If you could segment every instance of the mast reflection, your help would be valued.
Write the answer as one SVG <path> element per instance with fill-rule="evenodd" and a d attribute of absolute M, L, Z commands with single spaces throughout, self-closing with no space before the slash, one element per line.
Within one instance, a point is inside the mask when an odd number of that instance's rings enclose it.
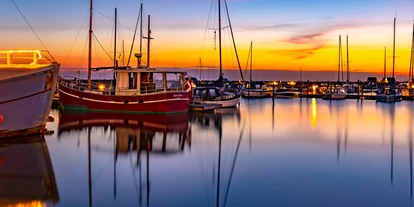
<path fill-rule="evenodd" d="M 221 156 L 222 146 L 223 124 L 223 120 L 236 118 L 239 123 L 241 119 L 240 111 L 239 108 L 224 108 L 219 111 L 214 113 L 190 113 L 190 119 L 192 124 L 199 124 L 202 126 L 209 127 L 212 120 L 214 123 L 214 128 L 217 130 L 219 143 L 218 144 L 218 159 L 216 191 L 216 207 L 220 206 L 220 201 L 221 192 L 220 194 L 221 184 L 220 186 L 221 178 Z M 231 185 L 231 181 L 233 176 L 234 171 L 239 150 L 242 139 L 245 126 L 243 123 L 240 134 L 238 140 L 235 153 L 233 159 L 229 179 L 227 183 L 224 199 L 224 203 L 223 206 L 226 206 L 229 193 Z"/>
<path fill-rule="evenodd" d="M 10 139 L 0 139 L 0 206 L 51 206 L 55 204 L 59 201 L 59 196 L 55 177 L 48 149 L 43 135 L 36 136 L 22 137 Z"/>
<path fill-rule="evenodd" d="M 150 206 L 150 158 L 151 154 L 157 154 L 163 156 L 167 156 L 183 152 L 186 145 L 191 149 L 191 130 L 189 123 L 188 114 L 164 115 L 149 115 L 127 114 L 105 113 L 75 113 L 61 112 L 58 127 L 58 137 L 65 133 L 82 133 L 86 128 L 88 139 L 88 150 L 89 206 L 93 206 L 93 200 L 92 196 L 93 192 L 92 173 L 92 151 L 94 150 L 91 138 L 91 130 L 94 129 L 106 131 L 110 129 L 110 136 L 113 140 L 113 145 L 114 163 L 113 167 L 114 201 L 117 195 L 116 172 L 116 166 L 118 155 L 136 153 L 137 158 L 135 167 L 139 169 L 139 187 L 135 187 L 139 193 L 139 204 L 142 205 L 142 189 L 146 188 L 146 205 Z M 146 150 L 146 187 L 142 186 L 142 152 Z M 135 180 L 135 173 L 133 175 Z"/>

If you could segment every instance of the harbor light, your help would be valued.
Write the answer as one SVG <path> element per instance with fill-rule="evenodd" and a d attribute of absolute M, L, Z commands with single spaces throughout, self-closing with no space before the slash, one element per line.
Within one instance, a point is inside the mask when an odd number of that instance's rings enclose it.
<path fill-rule="evenodd" d="M 3 117 L 1 113 L 0 114 L 0 125 L 3 121 Z"/>
<path fill-rule="evenodd" d="M 274 80 L 273 85 L 277 85 L 279 84 L 275 81 Z"/>
<path fill-rule="evenodd" d="M 314 92 L 315 90 L 316 92 L 316 88 L 319 88 L 317 87 L 319 86 L 316 85 L 312 86 Z"/>
<path fill-rule="evenodd" d="M 101 84 L 98 85 L 99 90 L 101 90 L 101 91 L 105 90 L 105 85 Z"/>
<path fill-rule="evenodd" d="M 288 84 L 292 86 L 296 84 L 294 81 L 290 81 Z"/>

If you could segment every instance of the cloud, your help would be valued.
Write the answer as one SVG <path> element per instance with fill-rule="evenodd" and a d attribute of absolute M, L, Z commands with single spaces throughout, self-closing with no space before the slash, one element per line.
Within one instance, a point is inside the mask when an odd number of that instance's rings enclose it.
<path fill-rule="evenodd" d="M 303 44 L 307 43 L 312 42 L 318 38 L 323 36 L 326 34 L 323 32 L 318 32 L 320 33 L 315 33 L 300 35 L 294 36 L 287 39 L 284 41 L 294 44 Z"/>
<path fill-rule="evenodd" d="M 277 29 L 294 28 L 299 28 L 303 26 L 303 24 L 285 23 L 287 24 L 277 24 L 271 25 L 259 26 L 249 27 L 241 31 L 247 31 L 264 30 Z"/>
<path fill-rule="evenodd" d="M 282 49 L 274 50 L 271 52 L 281 55 L 293 57 L 294 60 L 297 60 L 306 58 L 313 55 L 315 52 L 319 50 L 328 47 L 324 45 L 318 45 L 314 46 L 300 49 Z"/>

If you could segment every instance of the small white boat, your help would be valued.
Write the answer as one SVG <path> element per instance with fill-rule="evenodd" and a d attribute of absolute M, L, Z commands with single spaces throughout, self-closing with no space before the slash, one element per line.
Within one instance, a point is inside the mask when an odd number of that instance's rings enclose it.
<path fill-rule="evenodd" d="M 272 87 L 268 87 L 264 82 L 249 82 L 251 83 L 247 83 L 243 86 L 242 91 L 243 97 L 254 98 L 258 98 L 271 97 L 272 93 Z"/>
<path fill-rule="evenodd" d="M 56 63 L 46 64 L 40 63 L 39 61 L 43 62 L 42 51 L 36 50 L 20 50 L 16 51 L 10 50 L 0 51 L 0 133 L 0 138 L 6 137 L 27 135 L 40 133 L 44 131 L 51 107 L 56 88 L 57 78 L 59 72 L 60 64 Z M 27 62 L 29 56 L 31 62 Z"/>
<path fill-rule="evenodd" d="M 337 86 L 335 87 L 331 87 L 333 88 L 328 89 L 323 97 L 323 99 L 332 100 L 341 100 L 346 98 L 347 94 L 347 93 L 343 87 Z"/>
<path fill-rule="evenodd" d="M 293 89 L 294 88 L 290 89 L 289 89 L 285 87 L 281 87 L 277 89 L 276 89 L 274 93 L 274 96 L 277 98 L 297 98 L 298 96 L 298 92 Z"/>
<path fill-rule="evenodd" d="M 345 84 L 341 87 L 343 87 L 347 93 L 354 93 L 355 92 L 355 88 L 350 84 Z"/>
<path fill-rule="evenodd" d="M 241 95 L 235 94 L 233 93 L 220 91 L 220 89 L 216 87 L 211 86 L 207 86 L 205 87 L 199 87 L 193 88 L 193 98 L 192 102 L 198 103 L 215 104 L 221 105 L 222 108 L 235 107 L 239 104 L 241 99 Z"/>

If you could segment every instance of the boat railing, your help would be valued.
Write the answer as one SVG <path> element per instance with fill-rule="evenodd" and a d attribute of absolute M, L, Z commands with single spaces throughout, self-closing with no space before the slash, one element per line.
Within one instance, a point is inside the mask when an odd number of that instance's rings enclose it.
<path fill-rule="evenodd" d="M 39 60 L 46 58 L 46 59 L 48 58 L 41 55 L 47 51 L 39 50 L 0 50 L 0 66 L 24 65 L 28 65 L 35 66 L 39 64 Z"/>
<path fill-rule="evenodd" d="M 164 88 L 154 86 L 156 84 L 148 82 L 146 86 L 142 86 L 139 90 L 135 89 L 131 89 L 128 87 L 120 87 L 114 88 L 111 86 L 108 87 L 103 84 L 95 83 L 97 82 L 92 82 L 92 88 L 88 90 L 87 83 L 74 77 L 66 76 L 58 81 L 64 86 L 76 90 L 95 94 L 108 95 L 113 95 L 115 94 L 127 96 L 133 96 L 145 94 L 153 94 L 162 93 L 166 91 L 168 92 L 174 92 L 185 91 L 184 85 L 176 87 L 166 87 L 165 91 Z M 66 79 L 70 77 L 72 79 Z"/>

